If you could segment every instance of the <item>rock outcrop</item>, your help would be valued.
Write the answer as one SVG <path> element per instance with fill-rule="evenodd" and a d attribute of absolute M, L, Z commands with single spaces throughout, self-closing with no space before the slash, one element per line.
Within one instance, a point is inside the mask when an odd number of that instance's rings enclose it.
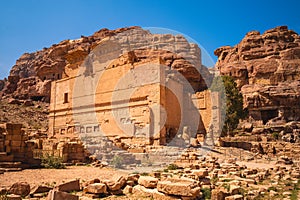
<path fill-rule="evenodd" d="M 130 39 L 130 41 L 138 41 L 129 47 L 136 49 L 145 48 L 145 43 L 153 45 L 150 47 L 156 50 L 167 46 L 174 45 L 168 48 L 169 52 L 163 51 L 160 53 L 160 57 L 165 60 L 168 66 L 179 71 L 188 79 L 195 90 L 199 91 L 205 88 L 210 81 L 211 77 L 206 67 L 201 64 L 201 52 L 199 47 L 195 44 L 191 44 L 182 35 L 160 34 L 152 34 L 148 31 L 144 30 L 139 27 L 129 27 L 114 30 L 102 29 L 87 37 L 82 35 L 80 39 L 72 40 L 65 40 L 48 48 L 32 53 L 25 53 L 18 59 L 12 68 L 7 82 L 0 81 L 0 90 L 3 96 L 8 96 L 20 99 L 28 99 L 49 101 L 50 95 L 50 87 L 51 81 L 72 76 L 76 73 L 76 69 L 82 64 L 88 54 L 105 38 L 117 35 L 124 44 Z M 145 51 L 148 56 L 149 50 L 144 51 L 140 56 L 145 56 Z M 131 31 L 130 34 L 126 34 L 126 31 Z M 201 69 L 201 75 L 197 72 Z"/>
<path fill-rule="evenodd" d="M 216 65 L 222 75 L 228 75 L 233 77 L 244 96 L 244 104 L 249 110 L 250 116 L 256 120 L 261 120 L 265 123 L 269 120 L 276 117 L 287 120 L 299 120 L 298 113 L 300 109 L 300 37 L 296 32 L 289 30 L 287 26 L 281 26 L 265 31 L 262 35 L 257 31 L 252 31 L 246 34 L 240 43 L 233 47 L 226 46 L 216 49 L 214 53 L 218 58 Z"/>

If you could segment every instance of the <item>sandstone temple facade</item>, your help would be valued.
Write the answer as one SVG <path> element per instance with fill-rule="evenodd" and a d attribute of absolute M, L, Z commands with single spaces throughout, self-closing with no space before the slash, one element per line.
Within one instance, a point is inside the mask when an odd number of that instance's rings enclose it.
<path fill-rule="evenodd" d="M 172 144 L 172 140 L 180 135 L 186 139 L 195 137 L 199 134 L 204 136 L 212 126 L 216 132 L 220 132 L 220 105 L 218 93 L 210 93 L 205 84 L 205 76 L 207 69 L 203 69 L 199 56 L 183 59 L 179 52 L 175 53 L 174 49 L 162 50 L 155 48 L 147 49 L 139 47 L 140 43 L 136 43 L 134 50 L 124 50 L 124 44 L 106 39 L 101 41 L 89 56 L 76 68 L 67 66 L 64 71 L 66 75 L 59 80 L 52 80 L 49 122 L 49 132 L 58 137 L 67 137 L 78 133 L 80 137 L 96 135 L 106 136 L 111 139 L 120 138 L 127 144 L 158 145 Z M 134 34 L 145 34 L 144 30 L 139 29 L 129 36 L 134 38 Z M 183 52 L 188 55 L 190 50 L 185 45 Z M 184 40 L 183 43 L 189 47 L 196 48 Z M 166 36 L 162 35 L 161 38 L 174 38 L 179 36 Z M 178 41 L 172 48 L 179 49 Z M 152 34 L 146 33 L 146 37 L 154 37 Z M 171 65 L 177 62 L 176 68 Z M 170 64 L 169 58 L 174 59 Z M 197 53 L 201 50 L 197 47 Z M 117 47 L 121 46 L 121 50 Z"/>

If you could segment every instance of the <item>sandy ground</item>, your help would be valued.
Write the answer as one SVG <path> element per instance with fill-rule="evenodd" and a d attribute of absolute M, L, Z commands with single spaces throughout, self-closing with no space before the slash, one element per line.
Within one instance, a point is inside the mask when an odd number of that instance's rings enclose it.
<path fill-rule="evenodd" d="M 7 172 L 3 174 L 0 174 L 0 187 L 10 187 L 13 183 L 22 181 L 23 182 L 28 182 L 32 187 L 39 184 L 46 183 L 53 185 L 71 180 L 78 179 L 86 181 L 96 178 L 98 178 L 101 180 L 105 179 L 112 180 L 117 179 L 119 176 L 128 174 L 128 172 L 122 171 L 117 170 L 109 168 L 97 168 L 89 166 L 71 166 L 64 169 L 27 169 L 22 171 L 14 172 Z"/>

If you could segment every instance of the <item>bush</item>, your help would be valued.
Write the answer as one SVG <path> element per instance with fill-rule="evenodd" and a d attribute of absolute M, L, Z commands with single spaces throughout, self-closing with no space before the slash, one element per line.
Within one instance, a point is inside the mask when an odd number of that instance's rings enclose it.
<path fill-rule="evenodd" d="M 279 133 L 278 132 L 274 132 L 273 131 L 272 136 L 275 140 L 278 140 L 279 138 Z"/>
<path fill-rule="evenodd" d="M 171 164 L 169 165 L 168 165 L 167 169 L 170 170 L 177 170 L 179 167 L 175 164 Z"/>
<path fill-rule="evenodd" d="M 123 162 L 123 158 L 117 155 L 115 155 L 112 160 L 111 162 L 111 166 L 112 165 L 116 168 L 122 168 Z"/>
<path fill-rule="evenodd" d="M 63 159 L 60 157 L 53 156 L 48 154 L 47 154 L 43 156 L 41 165 L 43 166 L 41 167 L 52 169 L 64 169 L 65 167 L 65 165 L 63 163 Z"/>
<path fill-rule="evenodd" d="M 211 199 L 211 190 L 208 188 L 202 188 L 201 191 L 203 195 L 203 198 L 206 200 L 207 199 Z"/>

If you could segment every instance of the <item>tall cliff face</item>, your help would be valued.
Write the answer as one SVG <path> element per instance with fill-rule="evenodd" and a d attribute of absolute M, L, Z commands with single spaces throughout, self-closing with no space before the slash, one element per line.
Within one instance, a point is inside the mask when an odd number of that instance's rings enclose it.
<path fill-rule="evenodd" d="M 114 30 L 102 29 L 92 35 L 87 37 L 83 36 L 79 39 L 75 40 L 65 40 L 48 48 L 32 53 L 25 53 L 18 59 L 12 68 L 9 76 L 7 82 L 0 82 L 0 90 L 3 96 L 11 96 L 15 98 L 22 99 L 30 98 L 36 100 L 40 100 L 49 101 L 50 95 L 50 89 L 51 81 L 67 77 L 76 75 L 76 70 L 83 62 L 86 57 L 104 38 L 117 35 L 121 37 L 120 41 L 126 42 L 129 38 L 132 41 L 137 41 L 137 43 L 130 44 L 132 47 L 138 49 L 143 46 L 143 42 L 150 41 L 154 44 L 156 50 L 165 45 L 171 43 L 175 45 L 168 51 L 161 51 L 159 56 L 166 61 L 168 66 L 181 72 L 191 84 L 196 91 L 202 90 L 206 88 L 206 82 L 209 83 L 211 78 L 207 68 L 201 65 L 201 52 L 198 46 L 194 44 L 190 44 L 183 36 L 174 36 L 167 34 L 153 34 L 138 27 L 129 27 Z M 147 50 L 139 56 L 148 56 L 151 51 Z M 131 31 L 130 35 L 122 34 L 127 31 Z M 201 70 L 201 74 L 197 70 Z"/>
<path fill-rule="evenodd" d="M 295 32 L 287 28 L 287 26 L 281 26 L 265 31 L 262 35 L 257 31 L 252 31 L 246 34 L 240 43 L 233 47 L 226 46 L 216 49 L 214 53 L 218 58 L 216 65 L 222 75 L 228 75 L 234 77 L 244 96 L 244 105 L 249 108 L 249 113 L 252 118 L 266 122 L 270 119 L 278 116 L 288 120 L 300 120 L 297 113 L 300 111 L 300 36 Z"/>

